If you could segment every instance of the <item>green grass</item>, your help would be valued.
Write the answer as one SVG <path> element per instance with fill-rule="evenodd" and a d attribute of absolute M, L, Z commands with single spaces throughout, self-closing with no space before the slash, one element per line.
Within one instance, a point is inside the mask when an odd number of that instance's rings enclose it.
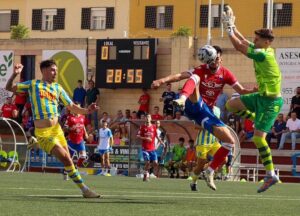
<path fill-rule="evenodd" d="M 213 191 L 208 188 L 203 181 L 198 182 L 199 192 L 191 192 L 189 186 L 189 181 L 185 180 L 167 179 L 155 179 L 148 182 L 143 182 L 139 179 L 128 177 L 114 177 L 84 176 L 85 181 L 90 187 L 95 189 L 103 195 L 103 199 L 85 199 L 80 196 L 80 192 L 74 184 L 70 181 L 63 181 L 61 175 L 55 174 L 27 173 L 20 174 L 0 172 L 0 216 L 12 215 L 16 216 L 23 215 L 38 215 L 49 216 L 61 215 L 72 216 L 79 215 L 88 216 L 95 215 L 108 216 L 115 215 L 130 216 L 137 215 L 141 216 L 150 215 L 159 216 L 170 215 L 174 216 L 181 215 L 220 215 L 224 216 L 229 215 L 260 215 L 264 216 L 271 215 L 289 216 L 294 215 L 299 215 L 300 209 L 300 184 L 279 184 L 273 187 L 268 191 L 262 194 L 257 194 L 256 190 L 259 184 L 234 182 L 217 182 L 218 191 Z"/>

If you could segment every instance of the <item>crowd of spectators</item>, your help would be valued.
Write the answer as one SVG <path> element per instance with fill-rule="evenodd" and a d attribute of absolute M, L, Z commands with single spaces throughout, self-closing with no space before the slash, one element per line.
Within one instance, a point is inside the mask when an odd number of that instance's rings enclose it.
<path fill-rule="evenodd" d="M 101 113 L 99 111 L 86 116 L 85 125 L 87 133 L 86 144 L 93 145 L 97 145 L 99 129 L 105 121 L 113 133 L 113 145 L 120 146 L 128 144 L 130 134 L 127 122 L 131 120 L 145 120 L 145 115 L 150 112 L 153 121 L 160 123 L 160 120 L 179 121 L 184 121 L 188 120 L 183 114 L 181 110 L 173 106 L 172 101 L 177 98 L 178 93 L 172 92 L 172 84 L 167 84 L 166 89 L 162 94 L 159 100 L 161 104 L 157 104 L 151 108 L 150 103 L 151 97 L 146 89 L 142 89 L 143 93 L 137 100 L 137 109 L 133 111 L 129 109 L 120 110 L 114 115 L 105 111 Z M 267 135 L 266 139 L 270 146 L 276 139 L 276 145 L 277 149 L 283 149 L 284 145 L 289 138 L 292 143 L 292 150 L 296 150 L 297 138 L 300 138 L 300 122 L 299 118 L 300 112 L 300 87 L 298 87 L 296 94 L 291 100 L 290 113 L 286 114 L 280 113 L 271 130 Z M 20 123 L 27 133 L 34 134 L 34 126 L 32 116 L 31 107 L 26 94 L 19 94 L 7 98 L 0 110 L 2 117 L 14 119 Z M 193 140 L 189 140 L 186 150 L 184 138 L 180 138 L 177 144 L 170 150 L 172 156 L 164 165 L 169 171 L 172 177 L 180 175 L 178 170 L 182 170 L 187 176 L 191 170 L 192 165 L 195 163 L 193 153 L 195 148 Z M 225 106 L 228 97 L 223 91 L 218 99 L 216 105 L 220 108 L 222 120 L 237 133 L 240 141 L 250 140 L 253 135 L 254 125 L 252 121 L 247 119 L 243 120 L 234 113 L 227 113 Z M 78 80 L 78 86 L 74 89 L 73 96 L 73 101 L 81 106 L 87 106 L 92 103 L 99 103 L 100 97 L 100 93 L 92 80 L 88 81 L 88 89 L 84 88 L 81 80 Z M 64 108 L 61 109 L 60 123 L 63 127 L 70 112 Z M 165 154 L 165 150 L 161 148 L 161 155 Z M 239 96 L 236 92 L 231 97 Z M 163 108 L 162 113 L 160 109 L 161 105 Z"/>

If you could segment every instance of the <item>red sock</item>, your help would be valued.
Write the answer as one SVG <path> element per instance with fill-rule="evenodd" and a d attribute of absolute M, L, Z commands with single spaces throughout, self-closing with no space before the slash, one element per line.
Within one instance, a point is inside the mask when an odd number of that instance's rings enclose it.
<path fill-rule="evenodd" d="M 195 81 L 191 78 L 189 79 L 188 79 L 185 83 L 181 92 L 181 95 L 185 95 L 187 99 L 194 91 L 195 89 Z"/>
<path fill-rule="evenodd" d="M 77 167 L 81 167 L 83 162 L 85 159 L 86 158 L 79 158 L 77 162 Z"/>
<path fill-rule="evenodd" d="M 228 156 L 229 150 L 225 148 L 222 146 L 220 147 L 218 151 L 217 151 L 213 157 L 213 161 L 211 162 L 210 167 L 214 170 L 215 170 L 225 161 L 227 154 Z"/>

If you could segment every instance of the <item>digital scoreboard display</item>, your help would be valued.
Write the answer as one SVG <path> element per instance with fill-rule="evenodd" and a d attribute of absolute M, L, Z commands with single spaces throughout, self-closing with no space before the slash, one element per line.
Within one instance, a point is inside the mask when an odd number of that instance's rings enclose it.
<path fill-rule="evenodd" d="M 156 49 L 157 39 L 101 39 L 97 40 L 96 63 L 96 88 L 108 88 L 112 89 L 119 88 L 150 88 L 152 81 L 156 79 Z"/>

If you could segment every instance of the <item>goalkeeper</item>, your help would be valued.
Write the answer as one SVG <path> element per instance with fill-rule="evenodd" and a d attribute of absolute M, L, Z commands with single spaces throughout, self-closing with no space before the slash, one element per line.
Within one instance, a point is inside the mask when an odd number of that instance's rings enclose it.
<path fill-rule="evenodd" d="M 281 87 L 281 73 L 278 65 L 276 61 L 274 51 L 271 47 L 274 37 L 271 29 L 260 29 L 255 31 L 255 37 L 253 43 L 248 41 L 238 30 L 234 23 L 235 21 L 235 17 L 232 10 L 229 6 L 226 6 L 222 21 L 227 32 L 230 40 L 235 49 L 254 61 L 255 74 L 258 85 L 258 92 L 240 96 L 239 98 L 235 98 L 227 102 L 226 106 L 229 111 L 237 113 L 241 113 L 241 111 L 255 113 L 254 124 L 255 122 L 255 128 L 253 140 L 259 152 L 261 160 L 266 170 L 266 176 L 264 180 L 264 184 L 258 189 L 258 193 L 263 192 L 279 181 L 279 177 L 275 175 L 271 152 L 269 147 L 265 139 L 267 133 L 270 129 L 274 122 L 283 104 L 283 100 L 280 93 Z"/>

